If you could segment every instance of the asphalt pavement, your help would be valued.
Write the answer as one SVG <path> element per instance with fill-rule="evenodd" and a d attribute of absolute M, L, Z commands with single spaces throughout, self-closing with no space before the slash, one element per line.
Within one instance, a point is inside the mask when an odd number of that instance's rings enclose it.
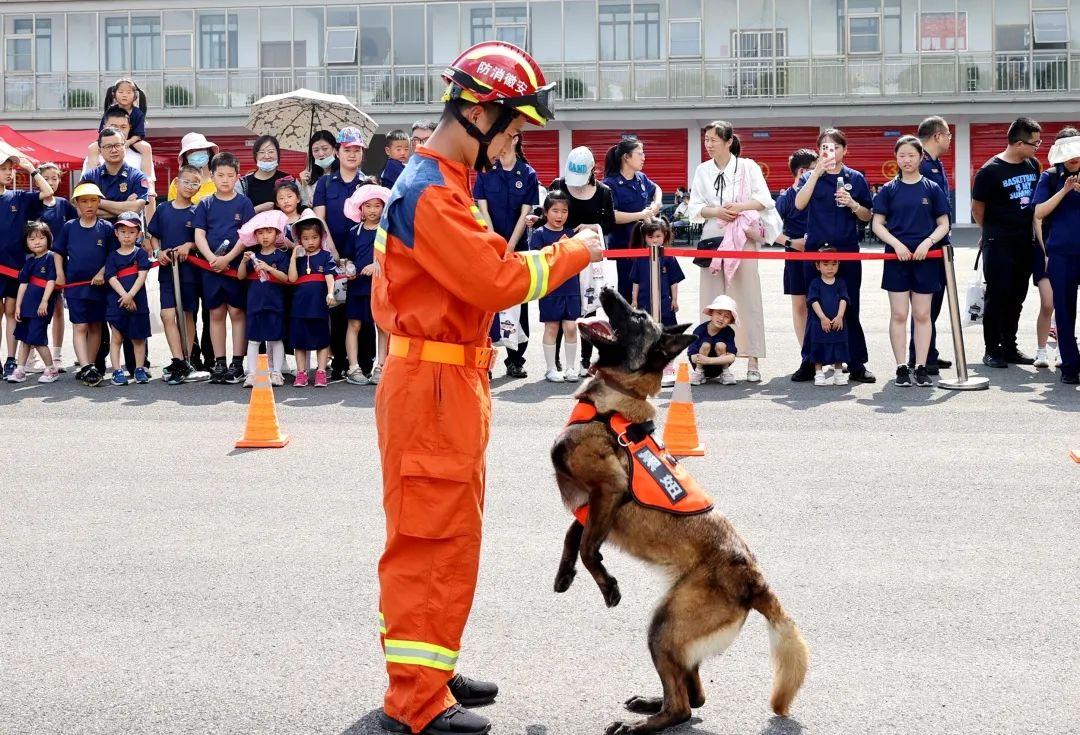
<path fill-rule="evenodd" d="M 278 388 L 278 415 L 292 442 L 283 450 L 233 450 L 244 423 L 247 392 L 238 386 L 165 385 L 83 388 L 68 376 L 53 385 L 0 385 L 0 422 L 7 445 L 0 501 L 0 725 L 1 733 L 221 733 L 374 735 L 385 678 L 377 637 L 377 565 L 384 529 L 371 387 Z M 1080 389 L 1059 384 L 1054 370 L 982 368 L 980 327 L 964 330 L 972 373 L 991 377 L 990 390 L 969 393 L 892 386 L 886 296 L 879 290 L 880 262 L 866 265 L 862 307 L 877 384 L 822 388 L 788 381 L 798 357 L 778 261 L 762 263 L 769 354 L 762 362 L 763 384 L 695 386 L 696 416 L 707 456 L 685 462 L 746 539 L 811 647 L 811 670 L 787 720 L 770 716 L 771 673 L 764 620 L 753 614 L 729 652 L 702 665 L 708 702 L 677 732 L 710 735 L 1080 733 L 1080 653 L 1076 634 L 1080 467 L 1068 455 L 1080 442 Z M 562 596 L 551 587 L 568 518 L 555 486 L 547 450 L 571 411 L 573 386 L 543 383 L 539 340 L 529 343 L 527 381 L 509 381 L 497 366 L 481 578 L 460 661 L 461 672 L 500 682 L 499 702 L 485 709 L 500 735 L 600 734 L 630 695 L 660 693 L 644 640 L 649 617 L 666 584 L 660 575 L 617 551 L 604 554 L 624 593 L 621 605 L 609 610 L 585 574 Z M 697 303 L 697 270 L 687 262 L 681 302 L 692 319 Z M 1034 351 L 1035 290 L 1021 315 L 1022 348 Z M 974 249 L 959 251 L 961 288 L 971 280 Z M 953 358 L 948 322 L 942 317 L 941 353 Z M 152 359 L 161 365 L 162 337 L 154 337 Z"/>

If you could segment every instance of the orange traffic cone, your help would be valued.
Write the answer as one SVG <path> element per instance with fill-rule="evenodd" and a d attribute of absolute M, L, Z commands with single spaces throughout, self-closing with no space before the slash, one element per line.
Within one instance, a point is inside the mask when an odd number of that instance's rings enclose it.
<path fill-rule="evenodd" d="M 273 393 L 269 378 L 268 355 L 258 355 L 258 367 L 255 374 L 255 384 L 252 390 L 244 435 L 236 441 L 235 448 L 282 448 L 288 443 L 289 437 L 281 433 L 277 417 Z"/>
<path fill-rule="evenodd" d="M 673 456 L 704 456 L 705 452 L 699 441 L 690 386 L 688 366 L 686 362 L 680 362 L 677 377 L 672 395 L 665 425 L 663 439 L 667 449 Z"/>
<path fill-rule="evenodd" d="M 1070 455 L 1074 462 L 1080 463 L 1080 448 L 1072 449 Z"/>

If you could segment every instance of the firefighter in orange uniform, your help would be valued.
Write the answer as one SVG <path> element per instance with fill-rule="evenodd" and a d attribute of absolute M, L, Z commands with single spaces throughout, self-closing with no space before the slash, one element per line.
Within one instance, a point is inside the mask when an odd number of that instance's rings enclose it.
<path fill-rule="evenodd" d="M 408 163 L 392 191 L 375 242 L 377 268 L 371 307 L 379 327 L 390 334 L 387 362 L 376 395 L 376 416 L 383 476 L 387 540 L 380 562 L 380 632 L 390 681 L 379 721 L 385 731 L 431 735 L 481 735 L 490 731 L 488 719 L 462 707 L 491 703 L 498 687 L 455 674 L 462 633 L 471 609 L 478 571 L 485 486 L 485 456 L 491 416 L 488 369 L 494 358 L 488 335 L 493 316 L 500 311 L 540 297 L 602 257 L 602 242 L 591 229 L 539 251 L 508 253 L 505 239 L 488 231 L 468 187 L 468 166 L 485 172 L 527 121 L 542 125 L 553 117 L 550 104 L 554 84 L 546 84 L 541 69 L 525 51 L 504 42 L 485 42 L 470 48 L 446 69 L 445 111 L 437 130 Z"/>

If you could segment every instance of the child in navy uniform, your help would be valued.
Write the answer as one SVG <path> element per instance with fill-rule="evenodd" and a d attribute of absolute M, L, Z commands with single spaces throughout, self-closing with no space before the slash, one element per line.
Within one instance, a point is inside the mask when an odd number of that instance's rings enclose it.
<path fill-rule="evenodd" d="M 909 304 L 914 318 L 915 365 L 914 380 L 919 387 L 933 385 L 926 366 L 931 338 L 931 304 L 933 294 L 944 288 L 941 264 L 926 258 L 931 249 L 940 249 L 940 241 L 948 235 L 950 207 L 948 197 L 938 184 L 923 176 L 920 167 L 924 151 L 920 140 L 914 136 L 903 136 L 895 143 L 894 150 L 900 172 L 898 177 L 882 186 L 873 202 L 873 231 L 885 244 L 887 252 L 894 252 L 899 260 L 886 260 L 883 267 L 882 288 L 889 292 L 891 312 L 890 337 L 897 365 L 895 383 L 908 388 L 912 383 L 911 370 L 907 362 L 907 327 Z"/>
<path fill-rule="evenodd" d="M 676 322 L 676 314 L 679 310 L 678 297 L 678 284 L 686 278 L 676 258 L 666 255 L 660 261 L 661 323 L 665 326 L 674 326 Z M 672 238 L 671 230 L 666 220 L 658 219 L 638 223 L 631 236 L 630 249 L 648 248 L 657 245 L 670 246 Z M 649 258 L 635 258 L 630 271 L 630 278 L 632 285 L 632 306 L 643 310 L 651 314 L 651 274 Z"/>
<path fill-rule="evenodd" d="M 547 368 L 545 379 L 551 382 L 578 382 L 577 351 L 578 344 L 576 320 L 581 317 L 582 310 L 579 278 L 571 278 L 539 299 L 539 316 L 544 325 L 543 348 Z M 569 200 L 567 194 L 557 189 L 548 192 L 543 206 L 546 219 L 544 226 L 535 230 L 529 240 L 529 250 L 540 250 L 566 237 L 573 237 L 575 231 L 564 226 L 569 215 Z M 565 339 L 567 369 L 565 375 L 556 368 L 556 339 L 561 324 Z"/>
<path fill-rule="evenodd" d="M 17 150 L 0 141 L 0 265 L 7 269 L 8 273 L 0 273 L 0 301 L 3 305 L 8 352 L 3 372 L 6 378 L 16 367 L 16 341 L 13 334 L 16 321 L 16 299 L 19 286 L 18 275 L 26 260 L 26 252 L 23 238 L 26 223 L 40 216 L 41 202 L 52 196 L 52 191 L 47 182 Z M 39 191 L 10 191 L 15 183 L 16 168 L 31 174 Z"/>
<path fill-rule="evenodd" d="M 409 136 L 402 129 L 396 129 L 389 132 L 386 137 L 385 152 L 387 156 L 387 161 L 380 175 L 381 185 L 391 190 L 404 169 L 410 154 Z"/>
<path fill-rule="evenodd" d="M 789 168 L 794 178 L 792 186 L 781 193 L 776 200 L 776 210 L 783 221 L 783 230 L 776 243 L 783 246 L 786 252 L 800 252 L 805 251 L 808 211 L 796 208 L 795 201 L 799 190 L 800 180 L 817 163 L 818 155 L 815 151 L 805 148 L 795 151 L 789 158 Z M 791 297 L 793 322 L 796 338 L 801 348 L 805 337 L 808 316 L 806 296 L 807 289 L 806 270 L 803 261 L 785 259 L 783 277 L 783 292 Z M 806 360 L 791 378 L 796 382 L 805 382 L 813 377 L 812 361 Z"/>
<path fill-rule="evenodd" d="M 240 227 L 255 215 L 251 200 L 235 191 L 239 173 L 239 162 L 231 153 L 217 153 L 211 161 L 210 168 L 217 191 L 214 195 L 201 200 L 196 207 L 193 221 L 196 246 L 214 271 L 202 273 L 202 297 L 210 315 L 210 332 L 216 361 L 209 382 L 236 384 L 243 382 L 245 377 L 243 358 L 247 346 L 244 332 L 246 300 L 246 283 L 220 271 L 238 267 L 245 247 L 238 241 Z M 231 323 L 233 356 L 231 364 L 226 368 L 226 315 Z"/>
<path fill-rule="evenodd" d="M 192 203 L 192 197 L 201 184 L 200 170 L 190 165 L 183 165 L 177 178 L 177 195 L 172 201 L 157 208 L 147 227 L 154 250 L 158 251 L 160 313 L 166 337 L 172 356 L 172 363 L 163 370 L 163 378 L 171 385 L 179 385 L 191 374 L 192 368 L 184 359 L 184 351 L 177 319 L 185 318 L 189 339 L 195 339 L 195 313 L 198 309 L 202 278 L 200 272 L 185 261 L 194 248 L 194 228 L 193 223 L 195 207 Z M 178 304 L 172 274 L 173 267 L 179 268 L 180 298 L 183 314 L 177 314 Z"/>
<path fill-rule="evenodd" d="M 838 277 L 839 262 L 835 260 L 813 261 L 820 276 L 812 280 L 807 289 L 807 303 L 817 318 L 810 320 L 807 331 L 807 352 L 815 370 L 814 382 L 816 386 L 848 385 L 848 376 L 842 371 L 843 363 L 849 360 L 848 338 L 845 330 L 844 317 L 850 300 L 844 281 Z M 824 247 L 818 252 L 835 252 L 832 247 Z"/>
<path fill-rule="evenodd" d="M 130 339 L 134 349 L 136 366 L 133 375 L 135 382 L 141 384 L 149 383 L 150 376 L 145 367 L 146 341 L 152 334 L 145 285 L 150 267 L 149 257 L 138 241 L 142 230 L 140 214 L 133 212 L 124 212 L 117 217 L 114 225 L 119 247 L 107 256 L 105 267 L 105 278 L 114 293 L 107 298 L 106 317 L 111 330 L 111 343 L 112 385 L 125 385 L 129 382 L 122 363 L 122 345 L 125 338 Z"/>
<path fill-rule="evenodd" d="M 54 242 L 63 225 L 78 216 L 74 206 L 66 199 L 55 195 L 42 202 L 43 206 L 40 219 L 48 225 Z M 50 347 L 54 366 L 62 373 L 66 371 L 62 364 L 61 352 L 65 334 L 65 319 L 62 295 L 53 303 L 52 336 Z M 58 191 L 61 183 L 61 171 L 57 163 L 47 162 L 40 165 L 38 170 L 54 192 Z"/>
<path fill-rule="evenodd" d="M 349 237 L 339 252 L 342 259 L 347 262 L 346 272 L 353 277 L 348 283 L 346 295 L 346 314 L 348 321 L 346 340 L 349 367 L 346 379 L 350 384 L 363 385 L 370 382 L 364 373 L 373 373 L 378 355 L 385 355 L 385 348 L 377 350 L 376 345 L 384 345 L 387 339 L 375 325 L 370 304 L 372 280 L 375 271 L 374 258 L 374 243 L 382 213 L 390 194 L 389 189 L 381 186 L 363 185 L 345 202 L 345 214 L 349 219 L 358 223 L 350 232 Z"/>
<path fill-rule="evenodd" d="M 7 378 L 8 382 L 19 383 L 26 381 L 26 364 L 32 349 L 36 350 L 46 367 L 36 382 L 51 383 L 58 379 L 59 371 L 55 366 L 48 344 L 48 326 L 53 314 L 59 257 L 50 250 L 53 239 L 48 225 L 40 221 L 31 221 L 26 225 L 24 240 L 30 256 L 19 273 L 19 287 L 16 298 L 16 315 L 15 338 L 20 342 L 16 367 Z"/>
<path fill-rule="evenodd" d="M 294 350 L 297 367 L 294 385 L 300 387 L 308 386 L 308 351 L 317 351 L 317 367 L 314 378 L 314 387 L 326 387 L 328 383 L 326 372 L 331 338 L 329 322 L 331 307 L 335 306 L 334 291 L 335 276 L 337 272 L 334 256 L 329 250 L 327 225 L 309 209 L 293 226 L 293 233 L 299 244 L 294 248 L 289 265 L 289 281 L 294 284 L 289 333 Z"/>
<path fill-rule="evenodd" d="M 702 385 L 706 380 L 719 378 L 723 385 L 733 385 L 737 382 L 730 368 L 737 356 L 734 327 L 738 320 L 737 304 L 730 296 L 720 295 L 708 306 L 702 312 L 709 320 L 697 326 L 693 333 L 696 339 L 687 349 L 688 358 L 694 369 L 691 379 L 691 385 Z"/>
<path fill-rule="evenodd" d="M 238 268 L 238 278 L 245 279 L 253 272 L 259 276 L 248 284 L 246 316 L 247 356 L 249 371 L 244 387 L 253 387 L 255 381 L 254 368 L 257 363 L 260 343 L 266 342 L 271 385 L 283 386 L 285 318 L 285 301 L 284 284 L 288 279 L 289 253 L 281 248 L 287 243 L 284 234 L 287 218 L 285 214 L 276 210 L 269 210 L 258 214 L 241 228 L 239 235 L 241 244 L 258 250 L 249 250 Z"/>
<path fill-rule="evenodd" d="M 106 316 L 105 262 L 108 256 L 117 246 L 113 225 L 97 216 L 102 193 L 95 183 L 82 183 L 72 192 L 72 199 L 80 217 L 65 224 L 55 242 L 54 251 L 62 257 L 61 277 L 65 283 L 64 295 L 67 303 L 69 320 L 73 326 L 73 343 L 77 360 L 81 366 L 75 378 L 89 387 L 100 385 L 103 377 L 94 363 L 101 345 L 102 331 Z"/>

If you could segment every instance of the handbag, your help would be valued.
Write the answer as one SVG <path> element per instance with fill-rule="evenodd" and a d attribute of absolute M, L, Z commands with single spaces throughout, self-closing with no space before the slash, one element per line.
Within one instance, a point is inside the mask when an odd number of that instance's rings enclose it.
<path fill-rule="evenodd" d="M 717 251 L 723 242 L 724 237 L 713 237 L 699 241 L 695 248 L 697 250 L 706 250 Z M 712 257 L 695 257 L 692 262 L 699 267 L 704 268 L 709 268 L 713 259 Z"/>

